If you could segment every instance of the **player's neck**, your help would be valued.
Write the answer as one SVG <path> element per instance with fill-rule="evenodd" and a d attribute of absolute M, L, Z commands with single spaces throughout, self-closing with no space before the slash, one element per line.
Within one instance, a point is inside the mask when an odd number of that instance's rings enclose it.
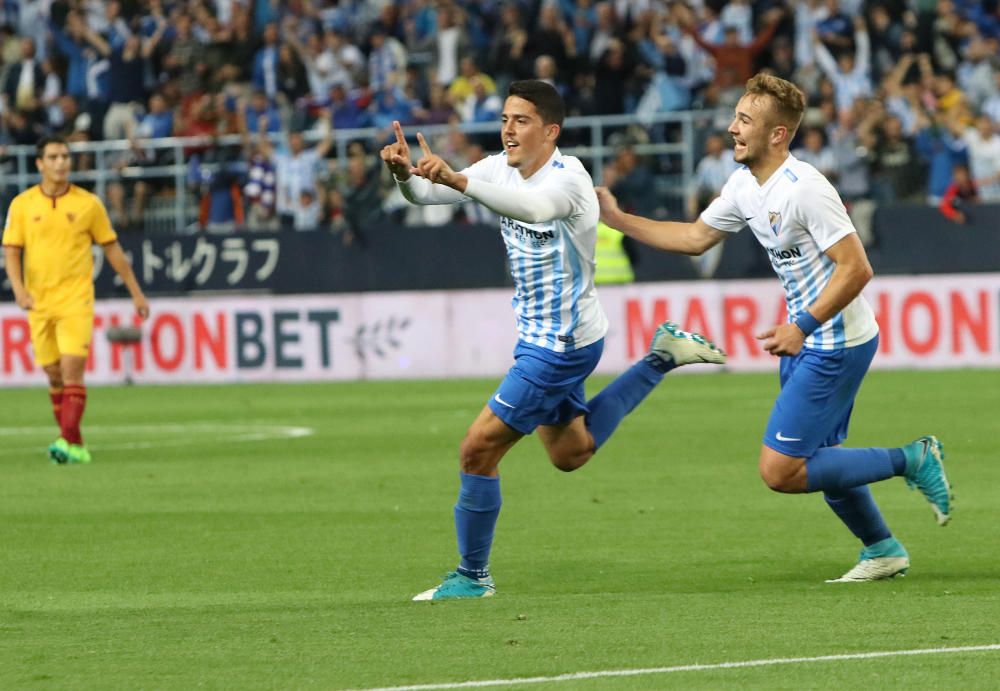
<path fill-rule="evenodd" d="M 55 182 L 42 180 L 40 183 L 40 188 L 44 195 L 50 198 L 53 198 L 61 196 L 67 192 L 70 186 L 69 181 L 59 182 Z"/>
<path fill-rule="evenodd" d="M 526 180 L 530 178 L 545 166 L 555 152 L 555 147 L 554 147 L 542 152 L 534 164 L 529 168 L 522 167 L 517 169 L 522 178 Z"/>
<path fill-rule="evenodd" d="M 769 155 L 749 167 L 751 173 L 757 181 L 758 185 L 763 186 L 780 167 L 785 163 L 789 156 L 789 151 L 786 149 L 769 153 Z"/>

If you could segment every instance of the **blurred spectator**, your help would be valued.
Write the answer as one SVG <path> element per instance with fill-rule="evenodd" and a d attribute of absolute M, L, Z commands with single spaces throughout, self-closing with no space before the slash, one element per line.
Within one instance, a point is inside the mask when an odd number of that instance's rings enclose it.
<path fill-rule="evenodd" d="M 596 80 L 594 97 L 595 114 L 619 114 L 627 112 L 626 99 L 630 83 L 634 70 L 634 62 L 631 56 L 627 54 L 625 44 L 616 38 L 607 43 L 607 49 L 601 56 L 594 70 L 594 75 Z"/>
<path fill-rule="evenodd" d="M 721 134 L 710 134 L 705 141 L 705 155 L 697 164 L 691 186 L 687 196 L 687 203 L 686 207 L 688 219 L 694 220 L 718 195 L 731 174 L 737 170 L 739 166 L 734 159 L 731 151 L 725 147 L 724 140 Z"/>
<path fill-rule="evenodd" d="M 995 126 L 1000 126 L 1000 67 L 995 71 L 994 78 L 994 84 L 993 95 L 986 98 L 982 105 L 981 112 L 988 117 L 989 117 Z"/>
<path fill-rule="evenodd" d="M 604 184 L 609 187 L 618 199 L 622 210 L 647 217 L 652 214 L 655 198 L 650 193 L 654 186 L 653 176 L 648 164 L 639 157 L 632 146 L 626 145 L 619 148 L 615 158 L 606 169 Z"/>
<path fill-rule="evenodd" d="M 827 144 L 826 135 L 820 127 L 807 127 L 802 134 L 802 146 L 795 149 L 791 152 L 796 158 L 810 164 L 818 170 L 832 182 L 836 185 L 839 169 L 834 152 Z"/>
<path fill-rule="evenodd" d="M 528 72 L 524 65 L 524 51 L 528 38 L 518 4 L 505 2 L 500 9 L 500 25 L 494 33 L 489 52 L 489 63 L 493 67 L 499 92 L 504 93 L 511 82 L 526 76 Z"/>
<path fill-rule="evenodd" d="M 735 161 L 731 150 L 726 147 L 721 134 L 710 134 L 705 141 L 705 155 L 697 164 L 693 181 L 686 200 L 688 218 L 694 220 L 718 196 L 729 177 L 740 166 Z M 698 257 L 692 257 L 691 261 L 702 278 L 708 278 L 714 275 L 722 256 L 724 243 L 719 243 Z"/>
<path fill-rule="evenodd" d="M 870 48 L 869 37 L 862 18 L 858 17 L 855 21 L 854 41 L 855 47 L 854 52 L 844 51 L 835 59 L 820 38 L 821 34 L 817 33 L 815 52 L 817 63 L 833 84 L 836 104 L 839 111 L 850 110 L 856 99 L 870 96 L 872 92 L 870 73 Z M 833 37 L 840 34 L 831 33 L 826 35 Z"/>
<path fill-rule="evenodd" d="M 1000 74 L 1000 70 L 992 64 L 997 55 L 998 44 L 996 39 L 989 41 L 977 37 L 969 40 L 965 48 L 965 58 L 957 68 L 956 73 L 957 80 L 961 90 L 974 108 L 980 108 L 989 97 L 996 93 L 995 76 Z"/>
<path fill-rule="evenodd" d="M 293 214 L 293 228 L 297 231 L 315 231 L 320 229 L 322 218 L 322 206 L 317 189 L 302 189 L 299 194 L 298 202 L 295 206 Z"/>
<path fill-rule="evenodd" d="M 455 106 L 462 104 L 475 90 L 475 82 L 480 83 L 488 94 L 496 94 L 496 84 L 490 76 L 482 72 L 472 56 L 464 56 L 460 62 L 460 73 L 447 87 L 447 96 Z"/>
<path fill-rule="evenodd" d="M 166 20 L 160 16 L 155 33 L 149 38 L 143 39 L 131 34 L 121 40 L 117 45 L 113 45 L 96 34 L 91 39 L 98 52 L 109 59 L 109 106 L 103 122 L 103 135 L 105 139 L 129 139 L 133 137 L 137 117 L 146 99 L 144 80 L 148 59 L 152 54 L 167 28 Z"/>
<path fill-rule="evenodd" d="M 201 59 L 202 47 L 193 35 L 192 22 L 191 16 L 182 11 L 172 15 L 172 24 L 174 35 L 162 62 L 164 69 L 177 78 L 180 91 L 182 96 L 186 97 L 199 91 L 204 87 L 203 81 L 206 65 Z"/>
<path fill-rule="evenodd" d="M 927 182 L 928 203 L 938 205 L 951 182 L 952 171 L 956 165 L 966 166 L 968 162 L 967 146 L 962 136 L 966 127 L 956 118 L 948 118 L 942 114 L 936 114 L 933 123 L 924 115 L 919 116 L 920 127 L 916 140 L 917 150 L 929 166 L 929 176 Z"/>
<path fill-rule="evenodd" d="M 305 67 L 296 55 L 290 45 L 286 43 L 281 45 L 278 50 L 278 57 L 276 71 L 278 100 L 290 105 L 296 103 L 301 99 L 305 98 L 310 92 L 309 78 Z"/>
<path fill-rule="evenodd" d="M 458 107 L 463 121 L 480 123 L 489 122 L 499 122 L 501 113 L 503 109 L 503 99 L 494 92 L 489 91 L 485 82 L 474 78 L 471 83 L 473 91 Z"/>
<path fill-rule="evenodd" d="M 575 36 L 564 20 L 558 6 L 554 3 L 543 3 L 539 11 L 537 25 L 529 32 L 523 55 L 527 65 L 532 65 L 538 56 L 549 55 L 555 62 L 560 73 L 571 74 L 572 64 L 576 57 L 576 49 Z"/>
<path fill-rule="evenodd" d="M 336 82 L 329 88 L 328 99 L 322 106 L 332 111 L 334 129 L 351 129 L 367 127 L 371 125 L 371 117 L 368 111 L 360 107 L 357 101 L 350 97 L 343 83 Z"/>
<path fill-rule="evenodd" d="M 380 90 L 387 86 L 402 85 L 407 61 L 406 49 L 395 37 L 391 36 L 387 27 L 377 22 L 372 28 L 370 38 L 371 50 L 368 59 L 369 85 L 373 90 Z"/>
<path fill-rule="evenodd" d="M 263 33 L 261 46 L 257 51 L 253 59 L 252 80 L 255 89 L 262 91 L 268 99 L 273 101 L 277 96 L 279 90 L 278 69 L 279 47 L 279 35 L 277 23 L 267 23 Z"/>
<path fill-rule="evenodd" d="M 388 130 L 395 119 L 404 124 L 415 122 L 417 109 L 416 104 L 409 99 L 401 88 L 387 85 L 377 92 L 374 97 L 371 113 L 373 125 L 378 128 Z"/>
<path fill-rule="evenodd" d="M 197 223 L 200 229 L 213 233 L 230 233 L 244 226 L 243 200 L 238 168 L 228 161 L 223 161 L 219 166 L 210 166 L 203 163 L 199 155 L 195 155 L 189 161 L 189 182 L 199 191 L 199 210 Z"/>
<path fill-rule="evenodd" d="M 947 218 L 955 223 L 966 224 L 969 220 L 968 208 L 979 201 L 977 185 L 970 175 L 967 167 L 963 165 L 956 165 L 953 170 L 951 182 L 946 189 L 939 205 L 940 212 Z"/>
<path fill-rule="evenodd" d="M 427 108 L 421 109 L 418 114 L 419 120 L 422 124 L 444 124 L 450 122 L 456 115 L 456 110 L 448 101 L 445 89 L 441 84 L 430 84 L 429 93 L 429 100 Z"/>
<path fill-rule="evenodd" d="M 35 44 L 32 38 L 21 38 L 20 43 L 20 60 L 8 67 L 3 84 L 2 96 L 4 109 L 15 108 L 28 115 L 34 116 L 34 112 L 42 107 L 45 87 L 45 77 L 41 63 L 36 57 Z"/>
<path fill-rule="evenodd" d="M 1000 134 L 989 118 L 984 115 L 977 118 L 974 127 L 969 127 L 963 134 L 963 139 L 967 146 L 971 176 L 979 190 L 979 197 L 984 202 L 1000 202 Z"/>
<path fill-rule="evenodd" d="M 434 54 L 433 65 L 437 83 L 446 86 L 452 83 L 459 75 L 459 57 L 468 54 L 471 48 L 467 32 L 463 30 L 461 10 L 456 6 L 449 3 L 441 3 L 437 10 L 437 25 L 434 37 Z M 456 102 L 469 94 L 459 95 L 454 96 Z M 465 57 L 463 61 L 471 58 Z M 461 73 L 465 75 L 464 68 Z"/>
<path fill-rule="evenodd" d="M 301 197 L 302 190 L 316 190 L 321 161 L 329 151 L 333 143 L 333 132 L 331 114 L 327 109 L 322 115 L 320 122 L 320 130 L 323 136 L 322 140 L 314 147 L 306 149 L 302 131 L 294 131 L 288 134 L 288 149 L 277 153 L 275 157 L 277 200 L 276 209 L 283 227 L 290 228 L 294 226 L 295 207 Z"/>
<path fill-rule="evenodd" d="M 755 61 L 758 55 L 763 52 L 772 39 L 783 16 L 783 9 L 775 8 L 767 13 L 764 18 L 765 26 L 751 43 L 742 43 L 739 27 L 726 27 L 722 44 L 714 44 L 705 39 L 697 29 L 694 15 L 690 11 L 681 15 L 683 28 L 705 52 L 709 53 L 715 60 L 715 73 L 712 85 L 720 92 L 737 91 L 741 93 L 746 81 L 755 73 Z M 726 102 L 730 100 L 735 104 L 735 100 L 732 95 L 727 95 Z"/>
<path fill-rule="evenodd" d="M 870 130 L 870 134 L 866 132 L 864 141 L 868 149 L 868 160 L 871 167 L 873 192 L 879 203 L 886 204 L 896 201 L 915 200 L 921 193 L 921 187 L 926 177 L 926 170 L 913 142 L 904 137 L 901 119 L 890 114 Z"/>
<path fill-rule="evenodd" d="M 851 48 L 852 24 L 850 16 L 842 11 L 838 0 L 825 0 L 825 16 L 817 22 L 815 26 L 817 36 L 823 47 L 838 54 L 847 51 Z M 857 37 L 855 28 L 855 43 Z"/>
<path fill-rule="evenodd" d="M 372 165 L 368 163 L 366 155 L 350 155 L 347 162 L 346 179 L 341 189 L 344 206 L 344 218 L 354 236 L 363 237 L 365 228 L 378 224 L 385 219 L 382 208 L 382 197 L 380 188 L 379 175 L 381 168 L 380 161 L 376 160 Z"/>
<path fill-rule="evenodd" d="M 254 90 L 248 102 L 242 101 L 237 102 L 237 110 L 241 111 L 245 120 L 247 131 L 255 132 L 259 131 L 258 121 L 263 118 L 267 124 L 267 133 L 280 133 L 282 129 L 282 120 L 280 112 L 268 99 L 264 90 Z"/>
<path fill-rule="evenodd" d="M 243 195 L 247 205 L 246 224 L 248 230 L 263 231 L 279 231 L 280 225 L 276 210 L 277 193 L 275 160 L 273 147 L 267 133 L 268 128 L 266 118 L 262 118 L 258 123 L 259 130 L 252 136 L 244 130 L 244 141 L 248 156 L 246 180 L 243 189 Z"/>

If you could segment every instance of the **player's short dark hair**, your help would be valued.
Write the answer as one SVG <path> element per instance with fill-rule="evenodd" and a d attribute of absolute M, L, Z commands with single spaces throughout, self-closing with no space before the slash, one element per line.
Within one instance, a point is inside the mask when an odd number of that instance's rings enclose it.
<path fill-rule="evenodd" d="M 565 103 L 556 89 L 548 83 L 540 80 L 521 80 L 512 82 L 508 90 L 508 96 L 515 96 L 531 102 L 535 107 L 542 119 L 544 124 L 556 124 L 562 126 L 565 116 Z"/>
<path fill-rule="evenodd" d="M 37 158 L 42 158 L 46 147 L 51 144 L 56 144 L 65 146 L 68 148 L 69 145 L 67 140 L 63 137 L 58 135 L 47 135 L 38 140 L 36 147 L 36 152 Z"/>

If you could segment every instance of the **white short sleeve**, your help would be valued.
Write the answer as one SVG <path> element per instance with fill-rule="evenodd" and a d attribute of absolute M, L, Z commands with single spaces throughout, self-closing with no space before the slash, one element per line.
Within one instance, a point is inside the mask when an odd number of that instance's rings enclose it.
<path fill-rule="evenodd" d="M 824 251 L 848 235 L 857 232 L 839 195 L 830 183 L 824 178 L 818 176 L 810 179 L 794 200 L 795 213 L 807 231 L 815 240 L 820 250 Z"/>
<path fill-rule="evenodd" d="M 735 198 L 734 192 L 736 172 L 727 181 L 720 193 L 701 214 L 701 220 L 711 227 L 722 232 L 737 233 L 747 225 L 747 220 L 741 212 Z"/>

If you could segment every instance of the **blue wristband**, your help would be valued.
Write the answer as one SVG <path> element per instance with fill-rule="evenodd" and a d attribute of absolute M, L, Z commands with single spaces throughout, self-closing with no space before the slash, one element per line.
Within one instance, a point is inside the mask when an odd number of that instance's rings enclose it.
<path fill-rule="evenodd" d="M 794 323 L 803 333 L 807 337 L 811 335 L 815 330 L 821 326 L 821 324 L 809 311 L 803 311 L 797 318 Z"/>

